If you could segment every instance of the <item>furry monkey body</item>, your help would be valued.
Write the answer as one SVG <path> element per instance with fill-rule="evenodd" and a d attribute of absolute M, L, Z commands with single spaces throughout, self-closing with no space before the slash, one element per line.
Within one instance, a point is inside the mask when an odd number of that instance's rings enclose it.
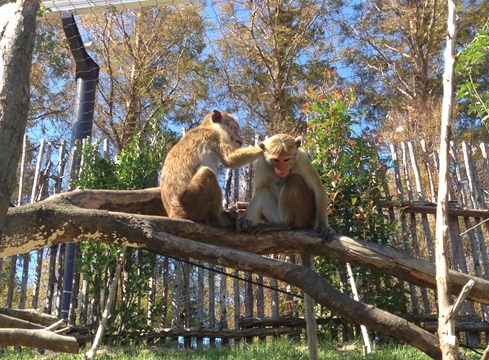
<path fill-rule="evenodd" d="M 301 141 L 285 134 L 279 134 L 271 137 L 259 146 L 264 150 L 264 156 L 256 161 L 253 197 L 248 206 L 244 221 L 240 221 L 240 228 L 244 227 L 256 234 L 266 231 L 288 230 L 305 228 L 316 229 L 324 240 L 329 240 L 334 233 L 328 226 L 328 196 L 322 184 L 320 176 L 314 168 L 305 152 L 299 148 Z M 318 360 L 317 345 L 317 329 L 313 299 L 307 293 L 304 297 L 307 338 L 309 347 L 309 359 Z M 302 265 L 312 269 L 311 254 L 301 254 Z M 250 229 L 249 221 L 254 224 Z"/>
<path fill-rule="evenodd" d="M 226 168 L 234 168 L 242 166 L 257 159 L 263 152 L 260 147 L 239 149 L 243 142 L 238 132 L 239 128 L 235 116 L 216 110 L 206 115 L 201 125 L 187 132 L 177 144 L 171 149 L 166 158 L 163 166 L 160 185 L 163 204 L 170 218 L 186 219 L 215 226 L 229 226 L 222 214 L 222 193 L 216 176 L 218 164 L 222 163 Z"/>
<path fill-rule="evenodd" d="M 284 134 L 279 134 L 271 137 L 259 146 L 264 150 L 264 156 L 258 159 L 255 164 L 255 178 L 253 192 L 253 197 L 246 211 L 245 218 L 255 224 L 256 232 L 303 228 L 316 229 L 324 240 L 328 240 L 334 232 L 328 227 L 328 197 L 320 178 L 310 161 L 307 154 L 300 148 L 300 140 Z"/>

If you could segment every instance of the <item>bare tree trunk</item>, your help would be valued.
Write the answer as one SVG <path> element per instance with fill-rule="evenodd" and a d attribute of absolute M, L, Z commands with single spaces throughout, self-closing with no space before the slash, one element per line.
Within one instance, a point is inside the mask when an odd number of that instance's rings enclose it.
<path fill-rule="evenodd" d="M 25 131 L 29 107 L 29 82 L 36 24 L 36 15 L 38 7 L 38 0 L 18 0 L 17 3 L 8 3 L 1 6 L 2 18 L 0 25 L 0 185 L 0 235 L 1 239 L 6 215 L 16 183 L 16 170 L 20 159 L 22 139 Z"/>
<path fill-rule="evenodd" d="M 90 351 L 87 354 L 87 358 L 89 359 L 93 358 L 98 347 L 104 332 L 110 314 L 110 310 L 114 301 L 115 301 L 117 287 L 124 262 L 127 248 L 123 246 L 119 254 L 117 263 L 116 270 L 114 277 L 111 281 L 110 286 L 108 298 L 103 312 L 101 321 L 97 330 L 97 332 Z"/>
<path fill-rule="evenodd" d="M 448 281 L 448 260 L 446 256 L 447 252 L 448 228 L 448 165 L 450 134 L 450 126 L 453 102 L 453 77 L 455 62 L 455 47 L 456 35 L 455 4 L 454 0 L 448 0 L 448 17 L 447 26 L 448 30 L 447 43 L 445 54 L 445 70 L 443 79 L 444 85 L 444 91 L 441 126 L 440 157 L 440 164 L 438 194 L 436 229 L 436 274 L 439 309 L 439 320 L 438 333 L 442 355 L 442 359 L 458 359 L 458 343 L 455 332 L 455 318 L 449 314 L 452 303 L 450 289 Z"/>

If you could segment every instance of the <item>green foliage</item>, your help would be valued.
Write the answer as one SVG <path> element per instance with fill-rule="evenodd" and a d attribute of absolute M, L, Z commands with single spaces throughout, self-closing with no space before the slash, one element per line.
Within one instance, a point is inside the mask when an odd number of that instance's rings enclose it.
<path fill-rule="evenodd" d="M 150 120 L 149 133 L 145 138 L 141 133 L 135 134 L 129 148 L 120 152 L 116 157 L 115 161 L 103 157 L 100 152 L 100 141 L 91 142 L 87 141 L 81 152 L 83 160 L 79 170 L 70 184 L 87 188 L 120 189 L 139 189 L 156 186 L 158 171 L 167 152 L 166 144 L 169 134 L 166 130 L 160 132 L 156 125 L 156 121 Z M 156 260 L 155 254 L 141 250 L 139 252 L 127 251 L 125 270 L 131 275 L 124 285 L 124 295 L 122 300 L 117 303 L 107 330 L 109 332 L 117 330 L 143 330 L 147 328 L 146 307 L 141 306 L 147 303 L 148 281 L 152 274 L 152 266 Z M 78 268 L 88 282 L 88 298 L 96 301 L 99 306 L 95 308 L 93 322 L 94 326 L 101 312 L 103 290 L 107 285 L 108 279 L 113 276 L 115 270 L 117 257 L 120 250 L 119 246 L 94 243 L 90 242 L 84 242 L 80 244 L 83 256 L 77 263 Z M 161 316 L 161 304 L 154 304 L 152 314 L 156 316 Z"/>
<path fill-rule="evenodd" d="M 311 153 L 313 163 L 322 177 L 323 183 L 331 199 L 329 223 L 334 230 L 349 236 L 390 246 L 395 247 L 396 225 L 383 210 L 381 202 L 383 198 L 383 190 L 387 185 L 386 173 L 387 168 L 378 155 L 374 141 L 363 131 L 360 137 L 355 132 L 360 114 L 356 113 L 354 107 L 356 99 L 354 88 L 343 90 L 330 85 L 334 73 L 329 72 L 327 85 L 316 91 L 310 89 L 306 94 L 309 100 L 304 106 L 303 112 L 309 116 L 310 133 L 307 137 L 307 147 Z M 356 281 L 363 301 L 393 313 L 405 313 L 407 302 L 403 288 L 389 276 L 376 271 L 354 267 Z M 338 262 L 327 259 L 319 259 L 318 265 L 320 273 L 329 281 L 339 286 L 337 271 L 343 267 Z"/>
<path fill-rule="evenodd" d="M 141 189 L 156 186 L 157 176 L 167 152 L 166 143 L 170 133 L 165 129 L 160 133 L 155 123 L 152 119 L 149 135 L 146 143 L 144 147 L 140 145 L 145 143 L 141 137 L 141 133 L 135 134 L 129 148 L 121 151 L 116 157 L 116 162 L 109 158 L 104 158 L 100 151 L 100 140 L 93 142 L 87 141 L 84 146 L 81 155 L 83 161 L 79 169 L 71 182 L 72 187 L 80 186 L 84 188 L 113 189 L 121 190 L 124 189 Z"/>
<path fill-rule="evenodd" d="M 485 89 L 481 89 L 481 82 L 482 78 L 485 74 L 487 61 L 489 57 L 488 51 L 489 49 L 489 27 L 487 24 L 482 30 L 478 30 L 473 41 L 460 52 L 456 66 L 455 71 L 461 83 L 457 85 L 456 100 L 465 100 L 469 109 L 469 113 L 479 117 L 484 124 L 489 128 L 489 90 Z"/>
<path fill-rule="evenodd" d="M 166 360 L 182 359 L 191 360 L 213 360 L 217 359 L 240 360 L 274 359 L 287 360 L 308 359 L 308 350 L 306 344 L 287 341 L 283 338 L 277 338 L 272 341 L 264 342 L 256 342 L 249 344 L 241 344 L 237 346 L 228 346 L 199 349 L 178 349 L 161 346 L 146 346 L 138 348 L 113 348 L 103 349 L 102 354 L 97 356 L 98 359 L 141 360 L 153 359 Z M 318 348 L 319 359 L 338 360 L 360 360 L 365 359 L 360 345 L 336 344 L 328 342 L 320 342 Z M 372 354 L 368 356 L 368 360 L 396 360 L 400 359 L 421 360 L 427 360 L 431 358 L 419 350 L 408 345 L 392 346 L 374 348 Z M 34 359 L 40 356 L 33 351 L 15 353 L 9 349 L 5 352 L 6 358 L 14 360 Z M 66 360 L 73 360 L 82 359 L 83 355 L 59 354 L 51 354 L 49 359 Z M 472 359 L 478 359 L 474 355 Z"/>

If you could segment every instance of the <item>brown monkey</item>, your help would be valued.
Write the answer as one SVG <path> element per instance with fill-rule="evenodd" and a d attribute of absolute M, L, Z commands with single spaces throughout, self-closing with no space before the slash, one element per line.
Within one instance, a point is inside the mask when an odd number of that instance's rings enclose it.
<path fill-rule="evenodd" d="M 305 228 L 316 229 L 324 240 L 329 240 L 334 233 L 328 226 L 328 197 L 317 172 L 311 163 L 306 153 L 300 148 L 301 142 L 300 138 L 295 139 L 291 136 L 283 134 L 276 134 L 258 145 L 264 150 L 264 156 L 257 160 L 255 166 L 254 194 L 245 214 L 245 219 L 256 224 L 251 231 L 256 233 L 268 231 Z M 243 223 L 246 229 L 247 224 Z"/>
<path fill-rule="evenodd" d="M 295 139 L 291 136 L 278 133 L 259 145 L 264 151 L 264 156 L 256 160 L 253 197 L 249 204 L 243 220 L 238 223 L 241 229 L 249 228 L 249 221 L 255 224 L 251 229 L 252 233 L 258 234 L 264 231 L 271 231 L 297 229 L 303 228 L 316 229 L 319 233 L 323 240 L 329 240 L 334 234 L 333 230 L 328 227 L 328 197 L 320 178 L 305 152 L 299 148 L 301 144 L 300 138 Z M 317 330 L 313 299 L 305 294 L 304 301 L 308 343 L 310 359 L 317 359 Z M 301 254 L 302 265 L 311 269 L 311 254 Z"/>
<path fill-rule="evenodd" d="M 169 152 L 164 162 L 160 184 L 162 200 L 169 217 L 173 218 L 186 219 L 215 226 L 230 226 L 229 219 L 222 215 L 222 193 L 216 177 L 218 162 L 222 163 L 227 168 L 233 168 L 242 166 L 257 159 L 264 151 L 259 147 L 239 149 L 244 142 L 239 134 L 239 126 L 234 116 L 226 113 L 215 110 L 206 115 L 201 125 L 187 132 Z"/>

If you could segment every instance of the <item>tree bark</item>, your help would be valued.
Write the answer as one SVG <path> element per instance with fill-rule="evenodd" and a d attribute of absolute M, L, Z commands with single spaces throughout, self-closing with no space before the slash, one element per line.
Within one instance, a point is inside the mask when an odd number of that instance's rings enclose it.
<path fill-rule="evenodd" d="M 60 352 L 76 354 L 78 353 L 78 347 L 76 339 L 73 337 L 59 335 L 49 331 L 41 330 L 15 329 L 2 329 L 0 331 L 0 344 L 3 346 L 24 346 L 28 346 L 41 349 L 51 350 L 56 352 Z"/>
<path fill-rule="evenodd" d="M 449 286 L 448 261 L 447 257 L 448 249 L 447 243 L 448 239 L 448 179 L 450 131 L 450 126 L 453 102 L 453 78 L 455 62 L 455 45 L 456 35 L 455 4 L 454 0 L 448 0 L 447 43 L 444 56 L 445 62 L 445 69 L 443 78 L 444 88 L 444 93 L 442 111 L 440 149 L 440 161 L 436 229 L 436 274 L 438 298 L 439 315 L 438 326 L 438 335 L 443 359 L 450 360 L 458 359 L 458 342 L 455 332 L 455 324 L 456 316 L 450 316 L 452 304 L 451 291 Z"/>
<path fill-rule="evenodd" d="M 328 257 L 360 266 L 381 271 L 413 284 L 436 289 L 435 268 L 433 263 L 413 257 L 376 243 L 363 241 L 337 235 L 329 242 L 322 242 L 315 231 L 296 231 L 268 233 L 258 236 L 237 233 L 229 229 L 218 229 L 184 220 L 169 219 L 165 217 L 140 215 L 147 207 L 152 215 L 158 211 L 152 196 L 159 196 L 158 188 L 134 191 L 80 190 L 56 195 L 37 203 L 9 209 L 4 235 L 4 240 L 0 245 L 0 257 L 34 250 L 44 246 L 72 241 L 92 241 L 148 248 L 156 252 L 163 252 L 160 241 L 148 238 L 145 234 L 156 228 L 159 238 L 169 242 L 175 236 L 194 240 L 210 244 L 228 247 L 263 255 L 273 253 L 306 253 Z M 476 283 L 467 298 L 485 304 L 489 304 L 489 281 L 455 271 L 449 270 L 449 283 L 452 292 L 458 293 L 471 278 Z M 124 211 L 131 210 L 134 214 L 118 213 L 111 211 L 118 209 L 119 204 Z"/>
<path fill-rule="evenodd" d="M 38 0 L 17 0 L 17 4 L 9 3 L 1 6 L 2 18 L 0 25 L 0 170 L 0 221 L 0 241 L 5 218 L 16 183 L 16 171 L 21 153 L 21 147 L 26 125 L 29 106 L 29 81 L 36 25 L 36 14 L 38 6 Z"/>
<path fill-rule="evenodd" d="M 3 308 L 0 308 L 0 314 L 6 315 L 27 321 L 35 323 L 46 326 L 49 326 L 57 322 L 60 318 L 47 314 L 41 313 L 35 310 L 29 309 L 23 310 Z"/>
<path fill-rule="evenodd" d="M 82 200 L 84 192 L 92 199 L 102 192 L 78 190 L 71 193 L 59 194 L 37 203 L 10 209 L 4 233 L 4 240 L 0 247 L 0 257 L 19 252 L 25 252 L 55 243 L 79 241 L 95 241 L 142 248 L 179 257 L 204 261 L 214 264 L 254 273 L 284 281 L 302 289 L 320 304 L 347 319 L 395 337 L 420 349 L 435 359 L 442 359 L 437 337 L 405 320 L 381 310 L 354 300 L 338 291 L 312 270 L 294 264 L 278 261 L 241 250 L 255 251 L 262 254 L 283 252 L 319 254 L 348 260 L 355 264 L 374 263 L 385 271 L 390 271 L 394 275 L 421 272 L 418 277 L 428 284 L 433 282 L 434 267 L 431 263 L 413 258 L 377 244 L 363 242 L 338 235 L 332 241 L 324 243 L 314 231 L 279 232 L 255 237 L 247 234 L 237 234 L 229 229 L 218 229 L 184 220 L 175 220 L 158 216 L 118 213 L 112 211 L 80 208 L 73 203 L 88 203 Z M 489 282 L 462 274 L 451 274 L 452 287 L 456 287 L 461 278 L 474 279 L 475 285 L 470 295 L 489 303 Z M 120 191 L 120 197 L 126 205 L 131 197 L 139 197 L 142 191 Z M 116 206 L 115 197 L 112 192 L 112 206 Z M 188 240 L 180 236 L 191 238 L 197 241 Z M 206 244 L 198 241 L 213 243 Z"/>

